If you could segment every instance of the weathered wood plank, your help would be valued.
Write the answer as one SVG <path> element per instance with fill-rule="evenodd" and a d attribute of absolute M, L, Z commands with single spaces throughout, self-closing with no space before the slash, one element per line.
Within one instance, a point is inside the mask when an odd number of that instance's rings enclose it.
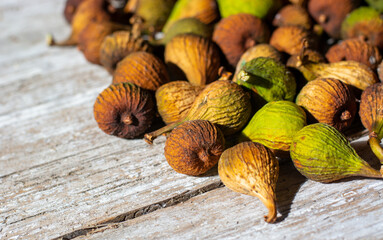
<path fill-rule="evenodd" d="M 220 188 L 195 197 L 185 202 L 175 206 L 153 212 L 143 216 L 120 223 L 102 227 L 75 239 L 123 239 L 127 238 L 138 239 L 381 239 L 383 232 L 382 199 L 383 185 L 381 180 L 367 179 L 354 179 L 328 184 L 317 183 L 306 179 L 297 172 L 290 162 L 281 163 L 281 173 L 277 187 L 278 219 L 276 224 L 268 224 L 264 222 L 263 215 L 267 214 L 267 210 L 257 198 L 232 192 L 227 188 Z M 365 142 L 361 142 L 358 147 L 361 154 L 366 158 L 374 158 L 366 147 Z"/>

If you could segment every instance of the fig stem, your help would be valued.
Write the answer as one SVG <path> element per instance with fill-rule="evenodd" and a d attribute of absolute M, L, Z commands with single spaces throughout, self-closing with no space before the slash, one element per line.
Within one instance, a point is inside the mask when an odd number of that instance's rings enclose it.
<path fill-rule="evenodd" d="M 380 141 L 377 137 L 372 134 L 370 134 L 370 137 L 368 142 L 370 146 L 371 149 L 375 155 L 379 160 L 381 163 L 382 165 L 383 163 L 383 149 L 380 145 Z"/>
<path fill-rule="evenodd" d="M 144 135 L 144 140 L 149 144 L 153 144 L 153 141 L 159 136 L 165 133 L 169 132 L 184 122 L 185 122 L 185 120 L 181 120 L 165 126 L 152 132 L 148 133 Z"/>
<path fill-rule="evenodd" d="M 265 198 L 261 197 L 259 197 L 260 199 L 267 208 L 269 212 L 268 211 L 268 215 L 265 215 L 264 218 L 267 223 L 273 223 L 276 221 L 277 217 L 277 211 L 275 198 L 271 196 L 269 196 Z"/>
<path fill-rule="evenodd" d="M 77 45 L 77 41 L 75 41 L 71 33 L 68 39 L 61 42 L 56 42 L 52 34 L 48 34 L 46 37 L 46 42 L 48 46 L 73 46 Z"/>

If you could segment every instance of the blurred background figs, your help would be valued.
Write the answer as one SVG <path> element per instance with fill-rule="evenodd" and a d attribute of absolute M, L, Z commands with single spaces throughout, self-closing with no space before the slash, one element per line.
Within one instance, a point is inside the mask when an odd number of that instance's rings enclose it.
<path fill-rule="evenodd" d="M 187 79 L 192 84 L 198 86 L 203 86 L 217 79 L 218 75 L 218 70 L 220 67 L 220 55 L 218 47 L 209 39 L 198 35 L 188 33 L 186 34 L 179 34 L 172 38 L 170 42 L 166 45 L 164 55 L 166 65 L 167 64 L 172 80 Z"/>
<path fill-rule="evenodd" d="M 123 82 L 127 82 L 132 83 L 144 89 L 152 91 L 156 90 L 162 85 L 169 82 L 169 77 L 168 72 L 166 66 L 163 61 L 154 55 L 150 53 L 142 51 L 138 51 L 130 54 L 123 59 L 118 63 L 115 71 L 113 77 L 112 83 L 114 84 Z"/>
<path fill-rule="evenodd" d="M 238 0 L 234 1 L 230 0 L 217 0 L 218 5 L 221 17 L 225 18 L 229 16 L 241 13 L 245 13 L 253 15 L 259 18 L 264 18 L 272 14 L 282 5 L 282 1 L 278 0 Z"/>
<path fill-rule="evenodd" d="M 214 42 L 216 42 L 224 54 L 227 60 L 232 67 L 235 68 L 242 54 L 248 49 L 254 46 L 258 43 L 267 43 L 269 39 L 270 33 L 269 29 L 265 23 L 261 19 L 250 14 L 240 13 L 242 14 L 238 14 L 232 15 L 226 18 L 221 19 L 215 27 L 212 38 Z"/>

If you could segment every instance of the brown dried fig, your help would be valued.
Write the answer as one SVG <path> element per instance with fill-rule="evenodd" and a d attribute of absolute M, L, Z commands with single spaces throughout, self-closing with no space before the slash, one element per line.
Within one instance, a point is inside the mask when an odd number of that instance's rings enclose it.
<path fill-rule="evenodd" d="M 300 26 L 306 29 L 311 29 L 312 24 L 310 16 L 306 9 L 298 5 L 297 5 L 290 4 L 285 6 L 281 9 L 278 12 L 274 17 L 272 24 L 277 27 L 284 26 L 295 25 Z"/>
<path fill-rule="evenodd" d="M 131 83 L 118 83 L 110 86 L 102 91 L 97 98 L 94 105 L 94 117 L 100 129 L 108 134 L 123 138 L 134 138 L 144 133 L 150 126 L 155 115 L 155 106 L 151 93 Z"/>
<path fill-rule="evenodd" d="M 363 126 L 370 132 L 369 139 L 369 143 L 372 150 L 383 165 L 383 148 L 379 145 L 383 137 L 383 83 L 377 83 L 368 87 L 362 92 L 360 106 L 359 115 L 361 119 Z"/>
<path fill-rule="evenodd" d="M 105 37 L 109 35 L 115 31 L 119 30 L 125 26 L 106 21 L 100 22 L 93 21 L 88 23 L 88 24 L 82 31 L 79 36 L 78 43 L 78 48 L 84 55 L 87 60 L 92 63 L 101 65 L 100 58 L 100 53 L 101 45 Z"/>
<path fill-rule="evenodd" d="M 220 129 L 213 124 L 206 120 L 195 120 L 191 121 L 185 122 L 177 127 L 169 134 L 165 144 L 164 153 L 165 151 L 165 157 L 168 163 L 176 172 L 195 176 L 200 175 L 206 172 L 218 163 L 219 158 L 224 150 L 225 146 L 225 141 L 224 136 Z"/>
<path fill-rule="evenodd" d="M 119 62 L 113 76 L 113 83 L 128 82 L 133 83 L 138 86 L 144 89 L 154 91 L 162 85 L 169 82 L 169 78 L 166 66 L 161 59 L 150 53 L 141 51 L 139 52 L 134 52 L 125 57 L 122 61 Z"/>
<path fill-rule="evenodd" d="M 172 38 L 165 48 L 165 61 L 169 68 L 169 70 L 172 74 L 171 76 L 174 80 L 186 78 L 191 84 L 198 86 L 203 86 L 217 79 L 220 62 L 219 50 L 215 44 L 209 39 L 193 34 L 181 34 Z"/>
<path fill-rule="evenodd" d="M 75 12 L 76 12 L 77 8 L 80 4 L 80 3 L 84 1 L 85 0 L 66 0 L 64 8 L 64 16 L 65 18 L 68 23 L 71 23 Z"/>
<path fill-rule="evenodd" d="M 310 32 L 303 28 L 299 26 L 282 26 L 275 29 L 271 36 L 270 40 L 270 44 L 274 47 L 279 51 L 284 52 L 290 55 L 299 54 L 303 46 L 304 40 L 311 39 Z M 308 42 L 309 46 L 312 45 L 312 42 Z"/>
<path fill-rule="evenodd" d="M 138 35 L 131 31 L 116 31 L 110 35 L 106 36 L 103 41 L 100 47 L 100 61 L 103 66 L 107 69 L 109 73 L 113 74 L 114 71 L 118 63 L 125 57 L 131 53 L 138 51 L 145 51 L 150 52 L 151 50 L 148 42 Z"/>
<path fill-rule="evenodd" d="M 353 93 L 347 85 L 336 79 L 326 78 L 320 78 L 309 82 L 303 87 L 297 96 L 296 101 L 297 105 L 301 106 L 307 110 L 318 122 L 325 123 L 330 125 L 341 131 L 350 126 L 356 114 L 357 109 L 356 100 Z"/>
<path fill-rule="evenodd" d="M 195 86 L 186 81 L 172 81 L 161 86 L 156 90 L 155 94 L 157 106 L 157 110 L 165 124 L 170 124 L 179 120 L 187 113 L 193 103 L 195 99 L 198 95 L 204 88 L 200 86 Z"/>
<path fill-rule="evenodd" d="M 336 62 L 346 60 L 352 60 L 363 63 L 370 67 L 371 69 L 375 70 L 380 62 L 382 61 L 382 57 L 377 47 L 360 39 L 347 39 L 337 44 L 332 46 L 326 53 L 326 57 L 329 62 Z"/>
<path fill-rule="evenodd" d="M 329 35 L 334 38 L 340 38 L 340 31 L 342 23 L 344 19 L 347 15 L 349 13 L 359 5 L 360 0 L 339 0 L 335 1 L 331 0 L 308 0 L 308 10 L 310 14 L 323 28 L 325 32 Z"/>
<path fill-rule="evenodd" d="M 111 20 L 111 15 L 106 9 L 108 4 L 103 0 L 86 0 L 81 2 L 77 8 L 73 17 L 71 25 L 71 33 L 69 37 L 65 40 L 61 42 L 56 42 L 52 36 L 48 36 L 48 45 L 61 46 L 70 46 L 77 45 L 79 38 L 80 34 L 87 25 L 91 22 L 102 22 Z"/>
<path fill-rule="evenodd" d="M 261 19 L 250 14 L 241 13 L 224 18 L 219 21 L 214 30 L 212 39 L 220 48 L 231 66 L 235 67 L 239 60 L 241 56 L 245 51 L 253 46 L 258 43 L 264 43 L 268 42 L 270 34 L 269 30 L 267 26 Z"/>

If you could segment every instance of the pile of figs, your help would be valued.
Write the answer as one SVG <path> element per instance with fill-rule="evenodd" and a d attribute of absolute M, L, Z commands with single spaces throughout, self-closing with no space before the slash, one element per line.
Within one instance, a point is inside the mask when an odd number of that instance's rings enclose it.
<path fill-rule="evenodd" d="M 291 159 L 298 171 L 308 179 L 326 183 L 353 176 L 383 178 L 383 170 L 376 169 L 360 157 L 349 143 L 348 136 L 355 131 L 367 133 L 371 150 L 383 165 L 383 150 L 381 141 L 383 137 L 383 2 L 370 0 L 171 0 L 66 0 L 64 14 L 72 30 L 69 38 L 60 42 L 49 35 L 48 44 L 52 46 L 77 46 L 87 60 L 104 68 L 111 74 L 110 85 L 98 95 L 94 104 L 94 117 L 100 129 L 108 134 L 127 139 L 142 138 L 151 145 L 159 135 L 166 135 L 164 154 L 169 165 L 179 173 L 195 176 L 203 174 L 218 164 L 219 177 L 227 187 L 238 192 L 258 197 L 270 211 L 264 220 L 272 224 L 277 218 L 275 190 L 279 173 L 279 159 Z"/>

